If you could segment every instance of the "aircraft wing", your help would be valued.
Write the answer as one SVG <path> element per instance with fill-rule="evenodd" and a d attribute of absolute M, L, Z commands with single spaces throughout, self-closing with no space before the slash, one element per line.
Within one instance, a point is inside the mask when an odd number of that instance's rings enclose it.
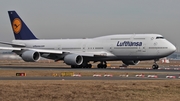
<path fill-rule="evenodd" d="M 21 48 L 17 48 L 9 47 L 0 47 L 0 50 L 10 50 L 21 51 Z"/>
<path fill-rule="evenodd" d="M 104 51 L 91 52 L 87 52 L 75 51 L 59 50 L 54 50 L 42 49 L 28 48 L 23 48 L 9 47 L 0 47 L 0 50 L 6 50 L 19 51 L 23 51 L 30 50 L 38 52 L 44 54 L 42 53 L 55 54 L 59 54 L 59 55 L 63 54 L 72 53 L 87 57 L 102 56 L 114 56 L 112 53 Z"/>
<path fill-rule="evenodd" d="M 30 50 L 36 51 L 40 53 L 52 53 L 57 54 L 61 54 L 64 52 L 57 50 L 49 50 L 41 49 L 27 48 L 23 48 L 9 47 L 0 47 L 0 50 L 8 50 L 17 51 Z"/>
<path fill-rule="evenodd" d="M 25 47 L 25 44 L 14 43 L 4 42 L 0 41 L 0 44 L 2 44 L 14 46 Z"/>

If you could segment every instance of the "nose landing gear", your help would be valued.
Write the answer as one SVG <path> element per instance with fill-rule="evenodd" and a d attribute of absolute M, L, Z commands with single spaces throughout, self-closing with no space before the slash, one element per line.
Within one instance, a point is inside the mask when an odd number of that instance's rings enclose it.
<path fill-rule="evenodd" d="M 159 60 L 154 60 L 154 64 L 152 65 L 152 69 L 158 69 L 159 67 L 157 63 L 155 63 Z"/>
<path fill-rule="evenodd" d="M 156 64 L 154 64 L 153 66 L 152 64 L 152 69 L 158 69 L 160 67 Z"/>

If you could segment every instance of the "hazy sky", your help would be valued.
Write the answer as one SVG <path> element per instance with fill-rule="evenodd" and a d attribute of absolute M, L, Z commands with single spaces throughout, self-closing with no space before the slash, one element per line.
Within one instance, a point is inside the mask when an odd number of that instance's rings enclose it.
<path fill-rule="evenodd" d="M 51 38 L 90 38 L 104 35 L 134 33 L 156 33 L 161 34 L 167 39 L 180 48 L 180 0 L 0 0 L 0 31 L 1 35 L 0 37 L 0 41 L 11 41 L 14 37 L 11 27 L 9 17 L 7 11 L 10 10 L 15 10 L 21 17 L 34 34 L 39 38 L 46 39 Z"/>

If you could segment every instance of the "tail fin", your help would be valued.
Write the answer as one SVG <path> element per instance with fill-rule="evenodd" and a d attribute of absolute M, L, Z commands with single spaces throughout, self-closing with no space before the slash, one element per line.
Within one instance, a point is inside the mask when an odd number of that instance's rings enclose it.
<path fill-rule="evenodd" d="M 8 12 L 10 19 L 12 27 L 14 33 L 15 39 L 20 40 L 26 40 L 33 39 L 37 39 L 34 35 L 30 30 L 19 16 L 15 11 L 8 11 Z"/>

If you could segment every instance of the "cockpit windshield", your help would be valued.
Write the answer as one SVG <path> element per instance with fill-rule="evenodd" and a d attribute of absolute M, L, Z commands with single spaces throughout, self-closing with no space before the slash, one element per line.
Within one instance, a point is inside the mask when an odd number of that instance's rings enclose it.
<path fill-rule="evenodd" d="M 160 36 L 158 37 L 155 38 L 157 39 L 164 39 L 164 37 Z"/>

